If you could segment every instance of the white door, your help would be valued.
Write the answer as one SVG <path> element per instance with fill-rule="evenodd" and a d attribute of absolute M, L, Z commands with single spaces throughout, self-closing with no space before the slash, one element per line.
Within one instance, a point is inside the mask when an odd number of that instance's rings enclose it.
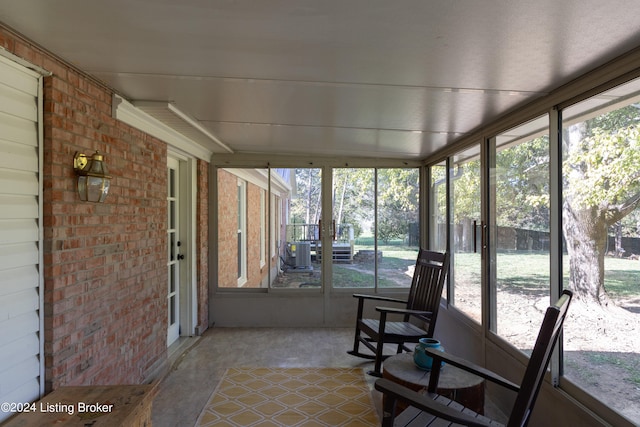
<path fill-rule="evenodd" d="M 41 238 L 41 194 L 39 178 L 41 174 L 39 140 L 40 94 L 40 75 L 0 56 L 0 297 L 0 402 L 30 402 L 38 399 L 43 391 L 43 347 L 42 308 L 43 300 Z M 0 411 L 0 422 L 9 417 L 12 412 Z"/>
<path fill-rule="evenodd" d="M 169 156 L 167 169 L 168 173 L 167 206 L 168 212 L 167 239 L 168 249 L 167 253 L 168 279 L 168 290 L 167 294 L 168 312 L 168 332 L 167 345 L 171 345 L 180 335 L 180 303 L 179 299 L 180 295 L 180 261 L 185 257 L 180 252 L 182 244 L 180 240 L 180 200 L 179 195 L 180 191 L 179 172 L 180 165 L 179 161 Z"/>

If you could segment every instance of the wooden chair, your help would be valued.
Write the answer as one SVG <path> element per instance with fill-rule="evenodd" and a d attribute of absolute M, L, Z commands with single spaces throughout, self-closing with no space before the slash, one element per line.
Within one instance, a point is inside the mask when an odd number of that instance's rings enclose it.
<path fill-rule="evenodd" d="M 547 309 L 539 334 L 520 385 L 515 384 L 484 368 L 472 364 L 464 360 L 439 351 L 426 350 L 434 360 L 427 393 L 423 394 L 411 390 L 385 379 L 376 380 L 375 388 L 384 394 L 384 413 L 382 426 L 442 426 L 455 425 L 478 426 L 495 426 L 502 425 L 470 410 L 457 403 L 435 393 L 441 368 L 441 361 L 473 373 L 506 388 L 518 393 L 507 424 L 508 427 L 523 427 L 527 425 L 548 366 L 552 352 L 558 340 L 572 295 L 570 291 L 565 290 L 558 302 Z M 396 418 L 396 404 L 399 400 L 411 405 Z"/>
<path fill-rule="evenodd" d="M 420 338 L 433 337 L 442 291 L 449 265 L 449 253 L 441 253 L 420 249 L 416 263 L 411 286 L 407 300 L 374 295 L 354 294 L 358 301 L 357 318 L 353 350 L 347 352 L 356 356 L 375 360 L 375 367 L 369 374 L 380 377 L 382 361 L 390 355 L 383 355 L 383 343 L 397 344 L 397 353 L 414 350 L 403 345 L 407 343 L 417 343 Z M 363 318 L 364 300 L 372 300 L 386 303 L 390 302 L 404 304 L 404 308 L 380 307 L 375 308 L 380 314 L 378 319 Z M 360 352 L 359 344 L 365 345 L 374 355 Z M 388 321 L 388 315 L 401 316 L 401 321 Z M 413 318 L 424 324 L 419 326 L 409 321 Z"/>

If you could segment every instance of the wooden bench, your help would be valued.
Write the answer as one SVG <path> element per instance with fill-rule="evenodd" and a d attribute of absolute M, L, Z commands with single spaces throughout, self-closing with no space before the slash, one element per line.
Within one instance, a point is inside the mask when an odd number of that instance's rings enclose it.
<path fill-rule="evenodd" d="M 9 419 L 3 427 L 75 426 L 80 427 L 150 427 L 152 402 L 157 388 L 153 385 L 115 385 L 113 386 L 80 386 L 62 387 L 47 395 L 42 399 L 31 404 L 20 413 Z"/>

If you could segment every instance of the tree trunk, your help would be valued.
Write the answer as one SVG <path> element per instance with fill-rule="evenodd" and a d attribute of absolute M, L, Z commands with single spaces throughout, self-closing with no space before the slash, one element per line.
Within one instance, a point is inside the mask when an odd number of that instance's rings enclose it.
<path fill-rule="evenodd" d="M 622 222 L 618 220 L 615 224 L 615 256 L 619 258 L 623 257 L 625 252 L 624 248 L 622 246 Z"/>
<path fill-rule="evenodd" d="M 609 304 L 604 285 L 604 261 L 607 239 L 607 223 L 604 213 L 598 211 L 596 207 L 579 210 L 574 210 L 565 202 L 563 208 L 563 230 L 566 241 L 569 261 L 569 277 L 570 285 L 576 298 L 589 302 L 594 302 L 604 305 Z"/>

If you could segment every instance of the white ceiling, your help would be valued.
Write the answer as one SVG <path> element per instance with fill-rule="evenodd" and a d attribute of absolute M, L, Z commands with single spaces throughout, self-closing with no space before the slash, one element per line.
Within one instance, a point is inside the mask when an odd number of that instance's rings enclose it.
<path fill-rule="evenodd" d="M 0 0 L 0 21 L 107 84 L 125 98 L 142 106 L 146 100 L 170 104 L 193 118 L 234 152 L 421 159 L 500 115 L 538 97 L 605 62 L 640 45 L 640 0 L 623 0 L 173 0 Z M 226 152 L 222 146 L 211 145 L 213 152 Z"/>

